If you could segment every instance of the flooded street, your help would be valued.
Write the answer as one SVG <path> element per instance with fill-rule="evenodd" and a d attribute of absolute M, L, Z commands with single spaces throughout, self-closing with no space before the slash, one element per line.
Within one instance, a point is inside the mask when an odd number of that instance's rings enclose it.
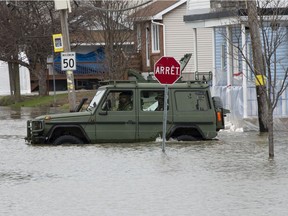
<path fill-rule="evenodd" d="M 25 144 L 24 139 L 26 132 L 26 120 L 37 115 L 43 111 L 27 109 L 16 110 L 0 107 L 0 215 L 23 216 L 43 215 L 60 216 L 66 215 L 73 216 L 118 215 L 177 216 L 190 215 L 205 216 L 237 216 L 241 215 L 250 216 L 288 216 L 288 132 L 275 132 L 275 158 L 272 162 L 268 160 L 268 145 L 266 136 L 259 136 L 257 132 L 239 132 L 223 131 L 219 133 L 218 140 L 186 143 L 180 142 L 166 143 L 166 154 L 161 152 L 161 142 L 157 143 L 89 145 L 59 146 L 33 146 Z"/>

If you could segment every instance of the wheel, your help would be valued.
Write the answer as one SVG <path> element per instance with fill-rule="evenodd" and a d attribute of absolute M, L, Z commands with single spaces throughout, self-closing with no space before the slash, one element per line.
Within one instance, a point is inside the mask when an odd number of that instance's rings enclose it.
<path fill-rule="evenodd" d="M 177 140 L 180 141 L 193 141 L 198 140 L 196 138 L 190 135 L 181 135 L 177 137 Z"/>
<path fill-rule="evenodd" d="M 74 136 L 70 135 L 65 135 L 58 137 L 53 143 L 54 145 L 69 144 L 83 144 L 83 141 L 80 139 Z"/>

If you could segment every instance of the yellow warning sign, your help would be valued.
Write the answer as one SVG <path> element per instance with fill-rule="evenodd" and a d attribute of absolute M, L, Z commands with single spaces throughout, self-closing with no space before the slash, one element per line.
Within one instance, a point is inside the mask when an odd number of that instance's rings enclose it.
<path fill-rule="evenodd" d="M 256 75 L 256 79 L 255 80 L 256 86 L 259 86 L 266 85 L 266 77 L 263 75 Z"/>
<path fill-rule="evenodd" d="M 63 39 L 62 34 L 53 34 L 53 38 L 54 52 L 63 52 L 64 50 L 63 43 Z"/>

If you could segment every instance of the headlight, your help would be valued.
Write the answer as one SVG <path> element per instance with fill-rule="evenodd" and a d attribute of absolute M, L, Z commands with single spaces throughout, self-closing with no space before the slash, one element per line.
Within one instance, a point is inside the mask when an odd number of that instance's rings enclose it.
<path fill-rule="evenodd" d="M 33 132 L 38 131 L 39 131 L 43 130 L 44 126 L 44 122 L 42 121 L 32 121 L 32 130 Z"/>

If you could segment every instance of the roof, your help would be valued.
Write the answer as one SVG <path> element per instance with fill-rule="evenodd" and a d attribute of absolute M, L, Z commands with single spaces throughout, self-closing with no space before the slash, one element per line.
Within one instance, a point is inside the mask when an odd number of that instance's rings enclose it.
<path fill-rule="evenodd" d="M 155 1 L 143 8 L 138 11 L 134 14 L 134 17 L 138 18 L 140 20 L 162 20 L 162 16 L 176 8 L 184 3 L 188 2 L 186 1 L 188 0 L 158 0 L 156 1 Z"/>
<path fill-rule="evenodd" d="M 190 22 L 203 20 L 216 19 L 232 17 L 236 17 L 234 16 L 240 17 L 247 16 L 247 9 L 234 9 L 230 10 L 225 10 L 216 12 L 212 12 L 208 13 L 198 14 L 184 15 L 184 21 L 186 22 Z M 288 15 L 288 9 L 286 8 L 278 8 L 276 13 L 275 11 L 275 8 L 265 8 L 259 9 L 258 7 L 258 15 L 263 16 L 275 16 L 275 13 L 280 16 Z"/>

